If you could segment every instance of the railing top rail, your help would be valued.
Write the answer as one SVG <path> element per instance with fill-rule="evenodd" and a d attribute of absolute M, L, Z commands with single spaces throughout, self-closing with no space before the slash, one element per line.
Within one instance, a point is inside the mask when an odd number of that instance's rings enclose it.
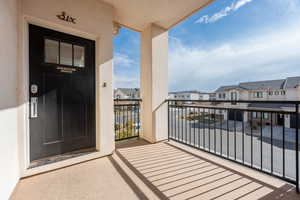
<path fill-rule="evenodd" d="M 300 101 L 288 101 L 270 100 L 258 100 L 260 101 L 254 100 L 186 100 L 172 99 L 168 99 L 165 101 L 174 102 L 201 102 L 206 103 L 204 102 L 211 103 L 256 103 L 273 104 L 300 104 Z"/>
<path fill-rule="evenodd" d="M 141 99 L 114 99 L 114 101 L 137 101 L 141 102 L 143 100 Z"/>
<path fill-rule="evenodd" d="M 135 104 L 116 104 L 113 106 L 118 107 L 125 107 L 128 106 L 126 107 L 133 106 L 139 106 L 139 104 L 137 103 Z"/>
<path fill-rule="evenodd" d="M 287 111 L 275 109 L 269 108 L 251 108 L 253 109 L 246 108 L 242 108 L 228 107 L 212 106 L 208 106 L 190 105 L 170 105 L 171 108 L 198 108 L 203 109 L 220 110 L 234 110 L 239 111 L 256 112 L 272 113 L 287 114 L 293 114 L 296 112 L 294 111 Z"/>

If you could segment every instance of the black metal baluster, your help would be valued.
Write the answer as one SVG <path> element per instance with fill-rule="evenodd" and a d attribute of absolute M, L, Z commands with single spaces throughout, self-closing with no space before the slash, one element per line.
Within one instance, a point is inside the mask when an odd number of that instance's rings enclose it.
<path fill-rule="evenodd" d="M 187 117 L 188 107 L 185 107 L 184 110 L 185 119 L 184 117 L 185 121 L 185 143 L 188 144 L 189 144 L 188 139 L 188 122 Z"/>
<path fill-rule="evenodd" d="M 216 111 L 214 107 L 213 111 L 214 109 L 214 151 L 216 154 Z"/>
<path fill-rule="evenodd" d="M 119 125 L 118 136 L 117 136 L 119 140 L 120 138 L 120 137 L 122 130 L 122 122 L 121 124 L 122 120 L 121 116 L 122 112 L 122 109 L 121 111 L 122 107 L 118 106 L 117 105 L 118 109 L 118 111 Z"/>
<path fill-rule="evenodd" d="M 168 142 L 170 139 L 170 131 L 172 124 L 170 121 L 170 108 L 169 101 L 167 101 L 167 103 L 168 109 L 167 107 L 168 111 L 168 120 L 167 118 L 168 124 Z"/>
<path fill-rule="evenodd" d="M 271 117 L 271 124 L 270 122 L 271 126 L 271 172 L 273 175 L 273 113 L 270 113 Z"/>
<path fill-rule="evenodd" d="M 250 119 L 251 117 L 250 123 L 250 127 L 251 141 L 251 167 L 253 167 L 253 128 L 252 130 L 253 122 L 253 112 L 250 112 Z"/>
<path fill-rule="evenodd" d="M 222 114 L 220 116 L 220 122 L 221 120 L 220 127 L 220 155 L 223 156 L 223 148 L 222 150 L 223 146 L 223 129 L 222 131 L 223 127 L 223 110 L 222 109 L 220 110 Z"/>
<path fill-rule="evenodd" d="M 245 144 L 245 136 L 244 138 L 245 134 L 245 130 L 244 119 L 245 121 L 244 117 L 245 119 L 245 114 L 244 112 L 241 113 L 243 114 L 242 121 L 242 161 L 244 165 L 245 161 L 245 157 L 244 159 L 245 155 L 245 148 L 244 150 Z M 246 113 L 247 114 L 247 111 Z"/>
<path fill-rule="evenodd" d="M 134 111 L 135 107 L 134 104 L 135 106 L 135 101 L 131 107 L 131 113 L 130 111 L 132 124 L 133 128 L 132 126 L 131 129 L 133 132 L 132 136 L 136 136 L 135 126 L 136 126 L 135 122 L 134 113 L 135 109 Z"/>
<path fill-rule="evenodd" d="M 189 131 L 189 138 L 190 142 L 187 143 L 191 145 L 192 144 L 191 133 L 191 120 L 188 121 Z M 190 116 L 191 107 L 187 107 L 188 111 L 188 115 Z"/>
<path fill-rule="evenodd" d="M 259 113 L 261 114 L 260 119 L 260 133 L 261 137 L 260 142 L 260 156 L 261 158 L 260 157 L 261 171 L 263 168 L 263 142 L 262 144 L 263 140 L 263 121 L 262 121 L 264 113 L 263 112 Z"/>
<path fill-rule="evenodd" d="M 177 116 L 176 123 L 177 128 L 176 131 L 176 136 L 177 134 L 176 138 L 179 142 L 180 139 L 179 138 L 179 133 L 180 127 L 179 126 L 180 120 L 179 122 L 180 118 L 179 107 L 177 105 L 177 101 L 176 104 L 176 111 L 177 115 L 176 118 Z"/>
<path fill-rule="evenodd" d="M 192 121 L 194 121 L 193 125 L 194 129 L 194 146 L 196 146 L 196 116 L 195 118 L 196 114 L 195 107 L 193 108 L 194 114 L 194 120 Z"/>
<path fill-rule="evenodd" d="M 115 138 L 116 140 L 117 131 L 117 127 L 116 129 L 117 125 L 116 127 L 117 122 L 116 115 L 117 115 L 116 106 L 114 106 L 114 127 Z"/>
<path fill-rule="evenodd" d="M 181 114 L 181 141 L 184 142 L 183 138 L 185 137 L 183 135 L 184 131 L 184 109 L 185 109 L 182 105 Z"/>
<path fill-rule="evenodd" d="M 285 177 L 285 115 L 283 112 L 282 116 L 283 114 L 283 132 L 282 136 L 283 144 L 283 153 L 282 151 L 283 157 L 283 177 Z"/>
<path fill-rule="evenodd" d="M 127 131 L 126 136 L 128 139 L 129 135 L 129 126 L 130 128 L 129 123 L 129 106 L 126 106 L 126 123 Z"/>
<path fill-rule="evenodd" d="M 294 106 L 296 106 L 296 133 L 295 131 L 296 135 L 296 143 L 295 141 L 296 149 L 295 147 L 296 153 L 296 190 L 299 194 L 299 105 L 298 103 Z"/>
<path fill-rule="evenodd" d="M 202 112 L 203 110 L 202 114 L 203 128 L 204 126 L 203 131 L 203 146 L 205 150 L 206 148 L 206 139 L 205 134 L 206 136 L 206 129 L 205 131 L 206 127 L 206 121 L 205 114 L 205 110 L 203 107 Z"/>
<path fill-rule="evenodd" d="M 236 111 L 238 110 L 234 110 L 234 158 L 236 161 L 236 119 L 237 121 L 236 116 Z"/>
<path fill-rule="evenodd" d="M 197 110 L 197 114 L 198 124 L 196 125 L 200 126 L 198 128 L 198 132 L 197 130 L 198 134 L 198 148 L 201 148 L 200 141 L 201 143 L 200 131 L 201 133 L 201 128 L 200 123 L 201 125 L 200 120 L 200 114 L 201 116 L 200 112 L 200 108 L 198 106 Z"/>
<path fill-rule="evenodd" d="M 211 119 L 211 109 L 209 109 L 208 112 L 208 117 L 209 115 L 208 120 L 208 125 L 209 127 L 208 132 L 209 138 L 208 136 L 209 150 L 210 153 L 211 149 L 211 129 L 210 125 Z"/>
<path fill-rule="evenodd" d="M 138 102 L 138 108 L 137 113 L 138 111 L 137 115 L 138 129 L 138 138 L 140 134 L 141 125 L 140 118 L 140 111 L 141 105 L 139 100 Z"/>
<path fill-rule="evenodd" d="M 229 109 L 227 109 L 227 158 L 229 158 Z"/>
<path fill-rule="evenodd" d="M 124 124 L 125 120 L 125 113 L 124 115 L 125 111 L 125 106 L 123 106 L 121 107 L 122 113 L 122 132 L 120 136 L 120 140 L 121 139 L 124 137 L 125 129 L 125 122 Z"/>

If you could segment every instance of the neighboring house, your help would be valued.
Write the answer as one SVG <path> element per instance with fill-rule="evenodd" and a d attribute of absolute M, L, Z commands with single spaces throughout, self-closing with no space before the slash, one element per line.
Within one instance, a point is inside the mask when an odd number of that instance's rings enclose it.
<path fill-rule="evenodd" d="M 117 99 L 136 99 L 140 98 L 140 89 L 136 88 L 118 88 L 114 90 L 114 98 Z"/>
<path fill-rule="evenodd" d="M 216 100 L 216 93 L 210 93 L 209 96 L 209 100 Z"/>
<path fill-rule="evenodd" d="M 197 91 L 179 91 L 177 92 L 170 92 L 169 95 L 169 99 L 180 100 L 210 100 L 210 93 L 201 92 Z"/>
<path fill-rule="evenodd" d="M 239 85 L 222 86 L 215 91 L 216 95 L 216 100 L 239 100 L 262 101 L 285 101 L 300 100 L 300 77 L 289 77 L 285 79 L 273 80 L 250 82 L 244 82 L 237 84 Z M 275 104 L 241 103 L 224 103 L 224 107 L 248 108 L 255 109 L 266 109 L 274 110 L 289 111 L 293 109 L 294 106 L 280 103 Z M 261 117 L 261 112 L 252 112 L 252 116 L 242 111 L 236 111 L 236 113 L 230 110 L 228 114 L 223 110 L 224 118 L 235 118 L 240 121 L 248 121 L 249 118 L 260 120 L 262 118 L 263 122 L 267 123 L 271 123 L 271 118 L 269 113 L 265 113 Z M 285 125 L 285 127 L 295 127 L 295 116 L 286 115 L 278 114 L 275 118 L 273 122 L 279 125 Z"/>

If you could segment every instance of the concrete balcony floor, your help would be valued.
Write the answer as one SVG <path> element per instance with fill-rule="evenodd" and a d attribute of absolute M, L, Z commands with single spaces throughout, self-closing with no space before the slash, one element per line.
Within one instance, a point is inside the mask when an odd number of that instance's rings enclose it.
<path fill-rule="evenodd" d="M 82 200 L 86 199 L 91 200 L 111 200 L 122 199 L 126 200 L 143 199 L 176 199 L 180 200 L 197 199 L 247 199 L 251 200 L 258 199 L 300 199 L 300 196 L 296 194 L 294 186 L 272 177 L 234 163 L 174 142 L 165 142 L 154 144 L 150 144 L 141 139 L 122 142 L 118 143 L 116 153 L 110 156 L 93 160 L 83 163 L 21 180 L 17 186 L 11 198 L 14 200 L 55 200 Z"/>

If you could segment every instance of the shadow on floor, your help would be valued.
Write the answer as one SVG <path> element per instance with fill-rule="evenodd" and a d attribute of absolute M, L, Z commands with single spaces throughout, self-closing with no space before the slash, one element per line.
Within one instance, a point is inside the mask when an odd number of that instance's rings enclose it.
<path fill-rule="evenodd" d="M 136 176 L 160 199 L 176 199 L 180 200 L 199 199 L 255 199 L 273 200 L 274 199 L 300 199 L 295 191 L 295 187 L 289 184 L 286 184 L 279 188 L 254 178 L 249 175 L 243 174 L 235 170 L 226 167 L 222 165 L 193 154 L 174 145 L 167 143 L 150 144 L 145 141 L 140 139 L 140 140 L 131 141 L 120 144 L 116 151 L 117 155 Z M 139 188 L 112 158 L 111 161 L 121 175 L 140 199 L 148 199 Z"/>
<path fill-rule="evenodd" d="M 138 138 L 134 138 L 132 139 L 120 141 L 118 141 L 115 143 L 116 149 L 128 148 L 140 146 L 150 145 L 150 143 L 142 139 Z"/>

